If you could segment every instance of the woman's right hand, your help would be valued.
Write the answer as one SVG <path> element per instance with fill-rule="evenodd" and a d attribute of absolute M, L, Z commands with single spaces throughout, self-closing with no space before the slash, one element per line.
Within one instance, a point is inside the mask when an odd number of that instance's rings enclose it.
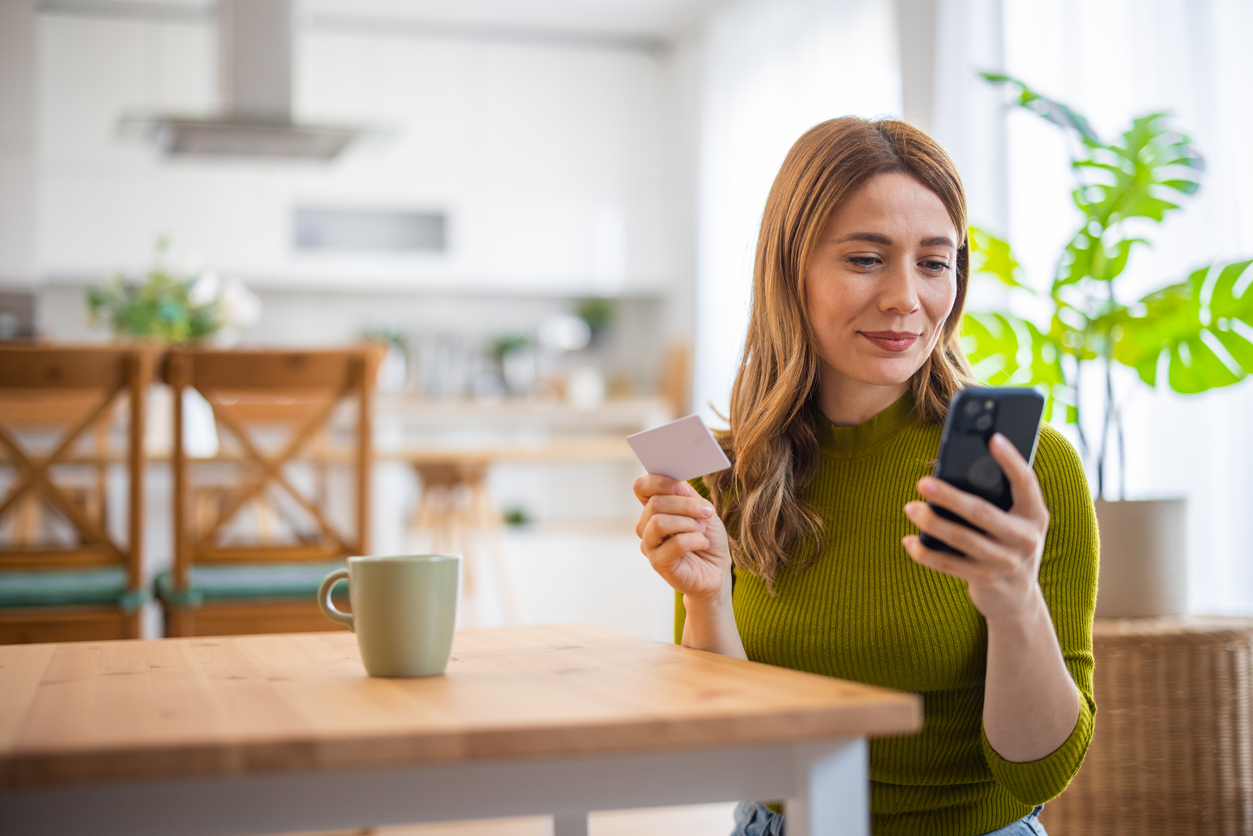
<path fill-rule="evenodd" d="M 693 600 L 713 602 L 730 591 L 731 561 L 726 530 L 711 504 L 686 483 L 658 475 L 648 474 L 637 478 L 633 484 L 635 494 L 644 507 L 635 531 L 641 539 L 641 550 L 657 573 L 674 589 Z"/>

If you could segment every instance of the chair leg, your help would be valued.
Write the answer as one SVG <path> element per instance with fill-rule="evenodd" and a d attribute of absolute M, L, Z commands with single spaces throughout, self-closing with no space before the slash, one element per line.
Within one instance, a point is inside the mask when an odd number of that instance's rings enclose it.
<path fill-rule="evenodd" d="M 443 542 L 441 552 L 462 555 L 462 576 L 461 621 L 465 626 L 474 627 L 484 624 L 482 600 L 480 556 L 473 538 L 473 532 L 468 519 L 468 498 L 465 485 L 458 483 L 445 487 L 446 503 L 441 521 Z"/>
<path fill-rule="evenodd" d="M 142 638 L 142 610 L 137 608 L 134 612 L 130 613 L 125 616 L 125 629 L 126 638 L 131 639 L 138 639 Z"/>
<path fill-rule="evenodd" d="M 164 606 L 163 610 L 165 621 L 165 637 L 191 637 L 195 635 L 195 629 L 194 610 L 189 608 Z"/>

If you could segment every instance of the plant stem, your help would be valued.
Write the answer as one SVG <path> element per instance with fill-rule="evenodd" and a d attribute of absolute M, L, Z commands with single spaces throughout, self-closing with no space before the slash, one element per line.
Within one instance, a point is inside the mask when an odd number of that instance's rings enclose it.
<path fill-rule="evenodd" d="M 1100 444 L 1097 463 L 1098 483 L 1098 498 L 1104 498 L 1104 472 L 1105 460 L 1108 450 L 1108 433 L 1113 417 L 1114 399 L 1112 381 L 1112 353 L 1109 348 L 1108 338 L 1105 354 L 1105 386 L 1104 411 Z"/>
<path fill-rule="evenodd" d="M 1119 492 L 1118 496 L 1119 500 L 1126 500 L 1126 471 L 1125 464 L 1126 460 L 1123 427 L 1121 420 L 1121 409 L 1119 408 L 1115 414 L 1115 423 L 1118 443 L 1119 463 Z"/>
<path fill-rule="evenodd" d="M 1105 406 L 1106 410 L 1105 423 L 1107 429 L 1112 422 L 1117 436 L 1119 463 L 1117 500 L 1125 499 L 1125 469 L 1124 440 L 1120 409 L 1115 395 L 1112 375 L 1114 347 L 1113 330 L 1105 336 L 1105 379 L 1106 383 Z M 1109 311 L 1117 306 L 1113 282 L 1107 283 Z M 1107 440 L 1103 437 L 1102 442 L 1101 456 L 1103 464 L 1108 448 Z"/>
<path fill-rule="evenodd" d="M 1075 368 L 1073 392 L 1074 396 L 1075 422 L 1080 449 L 1081 458 L 1086 462 L 1089 458 L 1089 448 L 1082 424 L 1082 413 L 1080 407 L 1080 390 L 1082 362 L 1077 355 L 1075 359 L 1076 364 Z"/>

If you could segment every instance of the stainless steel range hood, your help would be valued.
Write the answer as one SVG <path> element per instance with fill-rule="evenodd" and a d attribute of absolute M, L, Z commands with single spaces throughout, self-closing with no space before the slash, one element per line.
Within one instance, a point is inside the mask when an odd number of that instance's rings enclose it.
<path fill-rule="evenodd" d="M 219 82 L 221 115 L 207 118 L 176 114 L 156 114 L 124 117 L 118 127 L 125 133 L 144 135 L 168 156 L 325 160 L 333 159 L 350 143 L 368 131 L 358 126 L 293 123 L 291 109 L 292 88 L 293 28 L 291 0 L 218 0 L 217 9 Z"/>

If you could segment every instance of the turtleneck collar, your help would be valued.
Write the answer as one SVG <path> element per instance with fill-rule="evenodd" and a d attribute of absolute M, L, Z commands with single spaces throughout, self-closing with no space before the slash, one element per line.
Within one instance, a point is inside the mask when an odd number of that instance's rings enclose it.
<path fill-rule="evenodd" d="M 819 412 L 820 441 L 823 452 L 841 458 L 853 458 L 869 454 L 883 446 L 902 430 L 918 421 L 913 395 L 908 389 L 902 397 L 871 419 L 855 426 L 837 426 Z"/>

